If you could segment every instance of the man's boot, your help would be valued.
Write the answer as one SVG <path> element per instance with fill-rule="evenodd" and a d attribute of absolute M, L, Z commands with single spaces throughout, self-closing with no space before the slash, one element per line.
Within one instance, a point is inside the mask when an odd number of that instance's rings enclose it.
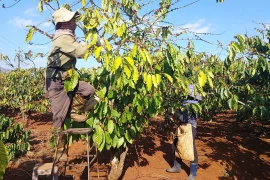
<path fill-rule="evenodd" d="M 77 122 L 85 122 L 87 119 L 87 113 L 99 102 L 99 98 L 95 95 L 94 95 L 90 97 L 84 97 L 79 94 L 76 94 L 73 98 L 71 113 L 70 115 L 71 119 L 72 119 Z"/>
<path fill-rule="evenodd" d="M 88 99 L 84 105 L 83 109 L 85 113 L 86 112 L 87 112 L 91 110 L 100 100 L 98 96 L 94 95 L 92 96 Z"/>
<path fill-rule="evenodd" d="M 168 168 L 166 171 L 170 173 L 180 173 L 181 171 L 181 164 L 182 160 L 178 158 L 176 158 L 174 159 L 174 163 L 173 167 Z"/>
<path fill-rule="evenodd" d="M 199 164 L 195 163 L 190 163 L 190 174 L 188 178 L 185 180 L 195 180 L 196 179 L 197 165 Z"/>

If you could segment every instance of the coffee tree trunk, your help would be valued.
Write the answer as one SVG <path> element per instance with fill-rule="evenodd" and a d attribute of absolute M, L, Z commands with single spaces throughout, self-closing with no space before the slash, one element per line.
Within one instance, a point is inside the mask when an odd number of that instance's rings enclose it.
<path fill-rule="evenodd" d="M 126 149 L 120 149 L 113 154 L 112 153 L 111 162 L 111 168 L 110 172 L 108 176 L 108 180 L 115 180 L 119 179 L 122 174 L 124 165 L 124 162 L 128 151 L 128 147 L 124 148 Z"/>

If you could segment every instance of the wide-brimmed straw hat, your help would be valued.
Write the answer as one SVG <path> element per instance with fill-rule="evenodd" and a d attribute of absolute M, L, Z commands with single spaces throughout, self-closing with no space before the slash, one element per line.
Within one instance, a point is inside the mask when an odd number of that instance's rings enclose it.
<path fill-rule="evenodd" d="M 70 11 L 63 7 L 61 7 L 61 8 L 55 11 L 52 16 L 53 16 L 53 18 L 55 25 L 60 22 L 67 22 L 71 20 L 74 16 L 78 15 L 80 14 L 76 11 L 74 12 Z"/>

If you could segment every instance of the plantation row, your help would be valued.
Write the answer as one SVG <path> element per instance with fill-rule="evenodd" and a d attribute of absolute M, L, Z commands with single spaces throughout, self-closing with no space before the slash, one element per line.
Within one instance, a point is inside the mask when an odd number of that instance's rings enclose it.
<path fill-rule="evenodd" d="M 148 120 L 151 117 L 158 114 L 163 114 L 165 110 L 172 111 L 180 106 L 188 93 L 187 84 L 196 84 L 196 91 L 202 94 L 203 98 L 201 105 L 194 105 L 194 109 L 199 113 L 202 113 L 205 120 L 210 120 L 212 115 L 216 112 L 221 110 L 232 109 L 238 113 L 237 119 L 240 121 L 250 118 L 257 120 L 269 119 L 270 115 L 269 91 L 269 85 L 270 79 L 268 58 L 269 56 L 269 44 L 265 43 L 260 37 L 256 36 L 251 38 L 240 35 L 238 35 L 228 48 L 229 56 L 223 61 L 214 56 L 209 56 L 203 53 L 194 53 L 192 47 L 187 51 L 183 51 L 169 43 L 160 53 L 152 57 L 149 56 L 147 50 L 141 49 L 134 44 L 131 52 L 123 57 L 105 54 L 101 56 L 104 62 L 103 66 L 97 69 L 81 69 L 81 79 L 94 85 L 101 100 L 94 110 L 89 115 L 87 122 L 88 126 L 95 128 L 95 133 L 93 139 L 98 145 L 99 150 L 124 147 L 140 134 L 143 126 L 147 126 Z M 44 96 L 44 69 L 29 69 L 27 70 L 15 70 L 6 74 L 1 74 L 0 79 L 0 84 L 3 89 L 0 93 L 0 105 L 1 109 L 19 109 L 23 114 L 34 111 L 39 112 L 46 112 L 50 108 L 48 100 Z M 75 123 L 71 126 L 76 127 L 81 126 Z M 72 84 L 72 78 L 68 83 Z M 71 86 L 67 85 L 67 89 Z"/>

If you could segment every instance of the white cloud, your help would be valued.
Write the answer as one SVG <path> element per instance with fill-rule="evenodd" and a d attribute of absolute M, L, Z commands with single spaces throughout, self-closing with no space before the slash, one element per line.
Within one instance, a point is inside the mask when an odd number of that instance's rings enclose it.
<path fill-rule="evenodd" d="M 40 58 L 42 57 L 37 57 L 34 61 L 35 65 L 37 68 L 42 67 L 46 67 L 46 57 Z"/>
<path fill-rule="evenodd" d="M 46 46 L 40 45 L 30 45 L 26 48 L 31 49 L 38 49 L 43 50 L 50 49 Z"/>
<path fill-rule="evenodd" d="M 23 28 L 28 25 L 33 25 L 34 24 L 32 20 L 25 19 L 17 17 L 11 20 L 9 20 L 9 23 L 12 24 L 17 27 L 22 28 Z"/>
<path fill-rule="evenodd" d="M 52 22 L 47 22 L 49 21 L 42 23 L 41 26 L 46 27 L 51 27 L 52 26 Z"/>
<path fill-rule="evenodd" d="M 17 27 L 22 28 L 23 28 L 28 25 L 34 25 L 41 24 L 39 25 L 45 28 L 50 28 L 52 25 L 52 23 L 47 21 L 40 24 L 40 23 L 33 21 L 29 19 L 25 19 L 17 17 L 11 20 L 9 20 L 9 23 L 12 24 Z"/>
<path fill-rule="evenodd" d="M 37 8 L 28 8 L 30 9 L 26 9 L 24 12 L 24 14 L 31 16 L 38 16 L 39 15 L 38 12 Z"/>
<path fill-rule="evenodd" d="M 177 32 L 181 32 L 185 30 L 186 30 L 197 33 L 209 33 L 210 31 L 211 24 L 205 24 L 205 19 L 201 19 L 196 22 L 194 23 L 189 23 L 184 25 L 180 27 L 181 28 L 177 30 Z"/>

